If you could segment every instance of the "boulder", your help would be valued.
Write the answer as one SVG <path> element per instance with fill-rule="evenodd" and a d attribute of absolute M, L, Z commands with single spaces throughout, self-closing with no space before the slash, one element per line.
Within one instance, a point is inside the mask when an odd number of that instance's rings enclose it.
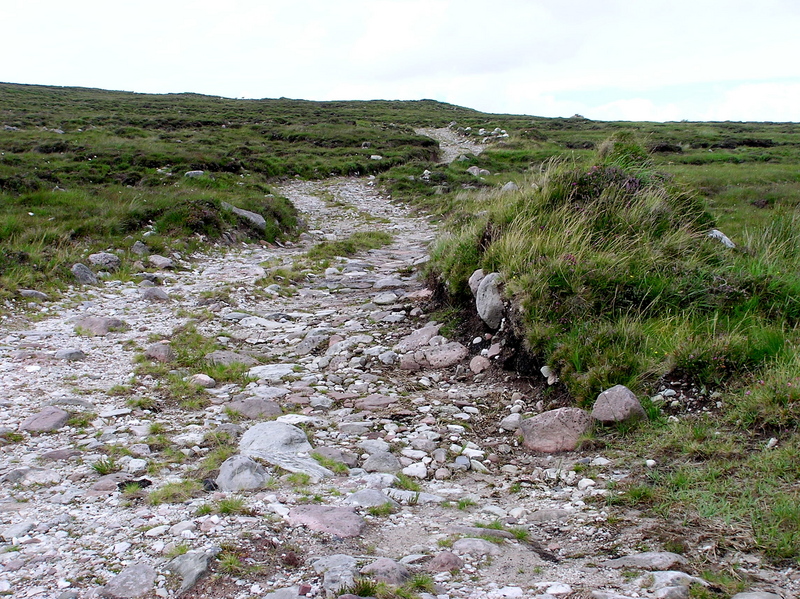
<path fill-rule="evenodd" d="M 76 263 L 71 268 L 72 273 L 80 284 L 87 285 L 97 285 L 98 280 L 94 273 L 85 265 L 80 263 Z"/>
<path fill-rule="evenodd" d="M 250 458 L 242 455 L 233 455 L 221 464 L 219 474 L 215 481 L 221 491 L 239 491 L 245 489 L 255 489 L 260 488 L 270 479 L 270 474 L 259 464 Z"/>
<path fill-rule="evenodd" d="M 148 262 L 158 269 L 173 269 L 174 263 L 172 259 L 159 255 L 156 254 L 148 256 Z"/>
<path fill-rule="evenodd" d="M 176 557 L 166 564 L 167 569 L 172 572 L 182 577 L 182 581 L 177 593 L 179 596 L 194 586 L 203 575 L 208 571 L 210 561 L 219 551 L 211 550 L 209 551 L 192 551 Z"/>
<path fill-rule="evenodd" d="M 640 569 L 658 571 L 673 570 L 680 567 L 687 567 L 688 561 L 680 555 L 670 552 L 643 552 L 622 557 L 604 562 L 601 566 L 612 568 L 623 568 Z"/>
<path fill-rule="evenodd" d="M 104 336 L 113 331 L 123 330 L 128 327 L 125 322 L 117 318 L 105 317 L 88 317 L 76 321 L 74 327 L 77 332 L 88 333 L 94 336 Z"/>
<path fill-rule="evenodd" d="M 151 592 L 156 579 L 156 572 L 154 568 L 148 564 L 136 563 L 125 568 L 116 576 L 109 581 L 100 591 L 100 596 L 112 599 L 129 599 L 143 597 Z"/>
<path fill-rule="evenodd" d="M 121 264 L 121 260 L 117 255 L 107 252 L 102 252 L 91 254 L 88 257 L 89 262 L 93 265 L 106 270 L 113 271 L 117 270 Z"/>
<path fill-rule="evenodd" d="M 283 412 L 280 406 L 275 402 L 271 400 L 257 397 L 234 401 L 227 404 L 224 406 L 232 411 L 251 419 L 262 418 L 267 418 L 275 416 L 280 416 Z"/>
<path fill-rule="evenodd" d="M 449 551 L 442 551 L 431 560 L 427 565 L 427 570 L 434 573 L 443 572 L 450 572 L 455 570 L 459 570 L 463 567 L 464 562 L 460 557 Z"/>
<path fill-rule="evenodd" d="M 523 443 L 526 448 L 537 452 L 552 453 L 575 450 L 581 437 L 591 429 L 592 420 L 588 413 L 578 408 L 560 408 L 555 410 L 546 411 L 534 417 L 521 420 L 519 428 L 523 435 Z"/>
<path fill-rule="evenodd" d="M 380 451 L 371 454 L 361 467 L 368 472 L 374 472 L 395 473 L 400 471 L 402 466 L 398 459 L 391 453 L 387 451 Z"/>
<path fill-rule="evenodd" d="M 239 450 L 242 455 L 259 459 L 280 467 L 291 472 L 307 473 L 314 481 L 333 476 L 331 471 L 323 467 L 309 455 L 312 450 L 304 432 L 295 425 L 275 421 L 258 423 L 247 430 L 242 436 L 239 442 Z"/>
<path fill-rule="evenodd" d="M 236 363 L 240 363 L 246 366 L 254 366 L 258 364 L 258 361 L 252 357 L 247 355 L 228 350 L 216 350 L 206 355 L 205 360 L 211 364 L 218 365 L 225 365 L 227 366 Z"/>
<path fill-rule="evenodd" d="M 157 342 L 149 345 L 146 349 L 144 355 L 149 359 L 164 363 L 172 362 L 176 359 L 176 355 L 174 351 L 168 343 Z"/>
<path fill-rule="evenodd" d="M 482 269 L 476 269 L 468 279 L 468 284 L 473 295 L 476 295 L 481 281 L 485 278 L 486 274 Z"/>
<path fill-rule="evenodd" d="M 593 418 L 603 423 L 611 423 L 643 419 L 647 418 L 646 413 L 636 395 L 626 387 L 622 385 L 617 385 L 604 391 L 598 395 L 591 414 Z"/>
<path fill-rule="evenodd" d="M 476 295 L 476 308 L 479 316 L 490 328 L 495 330 L 499 328 L 503 319 L 504 309 L 503 299 L 500 292 L 499 287 L 502 279 L 500 274 L 495 272 L 487 275 L 482 279 L 478 287 Z"/>
<path fill-rule="evenodd" d="M 291 509 L 287 518 L 290 524 L 294 526 L 303 525 L 314 531 L 323 532 L 343 538 L 347 538 L 359 536 L 365 527 L 365 520 L 351 508 L 337 507 L 322 505 L 300 505 Z"/>
<path fill-rule="evenodd" d="M 158 287 L 147 287 L 142 290 L 141 295 L 142 299 L 150 301 L 168 301 L 169 297 L 167 293 L 162 289 Z"/>
<path fill-rule="evenodd" d="M 38 413 L 25 420 L 20 426 L 20 430 L 32 432 L 48 432 L 56 430 L 64 426 L 67 422 L 69 418 L 69 413 L 61 409 L 54 406 L 47 406 Z"/>
<path fill-rule="evenodd" d="M 83 360 L 87 357 L 85 353 L 81 350 L 76 348 L 64 348 L 59 350 L 55 354 L 55 358 L 57 359 L 69 361 L 76 361 Z"/>
<path fill-rule="evenodd" d="M 266 230 L 266 221 L 262 215 L 246 210 L 238 208 L 226 202 L 221 202 L 221 206 L 225 209 L 230 211 L 246 221 L 262 232 Z"/>
<path fill-rule="evenodd" d="M 389 558 L 384 558 L 378 559 L 360 570 L 361 574 L 369 576 L 376 581 L 399 586 L 405 583 L 411 576 L 409 570 L 403 565 Z"/>
<path fill-rule="evenodd" d="M 402 353 L 416 350 L 426 345 L 433 337 L 437 336 L 441 325 L 429 325 L 411 333 L 411 334 L 401 339 L 393 348 L 395 352 Z"/>

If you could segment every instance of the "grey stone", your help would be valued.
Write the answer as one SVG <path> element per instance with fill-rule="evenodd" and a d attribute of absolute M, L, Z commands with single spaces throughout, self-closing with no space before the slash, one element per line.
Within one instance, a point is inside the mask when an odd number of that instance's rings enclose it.
<path fill-rule="evenodd" d="M 293 526 L 304 525 L 314 531 L 323 532 L 344 538 L 359 536 L 365 527 L 365 521 L 351 508 L 337 507 L 322 505 L 301 505 L 291 509 L 288 515 L 288 520 Z"/>
<path fill-rule="evenodd" d="M 330 594 L 332 594 L 344 587 L 353 585 L 357 567 L 355 558 L 348 555 L 340 554 L 336 554 L 317 559 L 312 562 L 312 566 L 317 574 L 323 574 L 323 589 Z"/>
<path fill-rule="evenodd" d="M 246 366 L 253 366 L 259 363 L 254 357 L 228 350 L 216 350 L 206 355 L 205 360 L 211 364 L 218 365 L 229 365 L 237 363 L 243 364 Z"/>
<path fill-rule="evenodd" d="M 516 431 L 519 427 L 521 420 L 521 415 L 518 413 L 512 413 L 501 420 L 499 427 L 507 431 Z"/>
<path fill-rule="evenodd" d="M 406 282 L 396 278 L 392 277 L 388 277 L 379 279 L 374 283 L 373 287 L 376 289 L 390 289 L 403 287 L 408 286 Z"/>
<path fill-rule="evenodd" d="M 325 329 L 312 329 L 305 337 L 302 341 L 295 346 L 294 351 L 296 355 L 303 356 L 308 354 L 315 350 L 328 340 L 331 334 Z"/>
<path fill-rule="evenodd" d="M 193 385 L 204 388 L 209 389 L 216 387 L 216 381 L 211 377 L 205 374 L 199 373 L 191 376 L 188 380 Z"/>
<path fill-rule="evenodd" d="M 512 182 L 514 181 L 510 181 L 503 185 L 501 189 L 502 192 L 510 192 L 519 190 L 519 188 L 516 183 Z"/>
<path fill-rule="evenodd" d="M 174 351 L 168 343 L 157 342 L 149 345 L 146 349 L 144 355 L 148 358 L 159 362 L 166 363 L 174 361 L 176 359 L 176 355 Z"/>
<path fill-rule="evenodd" d="M 71 268 L 72 273 L 80 284 L 89 285 L 97 285 L 98 280 L 94 273 L 85 265 L 80 263 L 76 263 Z"/>
<path fill-rule="evenodd" d="M 25 420 L 20 426 L 20 430 L 32 432 L 47 432 L 56 430 L 64 426 L 67 422 L 69 418 L 69 413 L 54 406 L 46 406 L 38 413 Z"/>
<path fill-rule="evenodd" d="M 162 270 L 171 269 L 174 267 L 174 263 L 172 259 L 159 255 L 156 254 L 148 256 L 148 262 L 157 268 Z"/>
<path fill-rule="evenodd" d="M 486 274 L 483 269 L 476 269 L 468 279 L 468 285 L 473 295 L 476 295 L 481 281 L 485 278 Z"/>
<path fill-rule="evenodd" d="M 384 408 L 398 401 L 398 398 L 377 394 L 371 394 L 356 401 L 355 404 L 356 408 L 364 410 L 370 410 L 370 411 Z"/>
<path fill-rule="evenodd" d="M 424 351 L 424 355 L 427 362 L 430 367 L 436 369 L 444 368 L 452 366 L 464 360 L 469 354 L 469 350 L 463 345 L 457 342 L 450 342 Z"/>
<path fill-rule="evenodd" d="M 250 368 L 249 375 L 255 378 L 266 380 L 272 383 L 280 382 L 285 377 L 295 373 L 296 364 L 269 364 Z"/>
<path fill-rule="evenodd" d="M 445 501 L 445 497 L 439 495 L 423 492 L 419 492 L 401 489 L 389 488 L 383 488 L 384 493 L 393 499 L 403 504 L 409 505 L 436 504 L 440 504 Z"/>
<path fill-rule="evenodd" d="M 117 318 L 107 317 L 88 317 L 76 321 L 74 325 L 76 332 L 87 332 L 95 336 L 103 336 L 111 332 L 125 329 L 127 326 L 125 322 Z"/>
<path fill-rule="evenodd" d="M 313 480 L 317 481 L 323 478 L 333 476 L 332 472 L 322 466 L 308 455 L 312 450 L 304 432 L 296 426 L 280 422 L 263 422 L 255 425 L 246 431 L 239 441 L 239 447 L 240 453 L 246 456 L 263 460 L 269 463 L 283 468 L 291 472 L 298 472 L 308 474 Z"/>
<path fill-rule="evenodd" d="M 193 171 L 189 171 L 185 172 L 184 176 L 188 178 L 196 178 L 200 177 L 204 175 L 204 171 L 202 170 L 191 170 Z"/>
<path fill-rule="evenodd" d="M 475 374 L 479 374 L 483 372 L 488 369 L 492 365 L 489 359 L 485 357 L 480 355 L 476 355 L 470 360 L 469 367 L 471 371 Z"/>
<path fill-rule="evenodd" d="M 361 467 L 368 472 L 375 472 L 394 473 L 399 472 L 402 468 L 402 466 L 397 458 L 392 454 L 388 452 L 377 452 L 371 454 Z"/>
<path fill-rule="evenodd" d="M 221 206 L 247 221 L 262 232 L 266 230 L 266 221 L 262 215 L 246 210 L 238 208 L 226 202 L 221 202 Z"/>
<path fill-rule="evenodd" d="M 553 508 L 555 509 L 546 509 L 538 510 L 528 515 L 528 519 L 533 522 L 544 522 L 564 519 L 570 516 L 572 512 L 566 510 Z"/>
<path fill-rule="evenodd" d="M 526 448 L 537 452 L 552 453 L 575 450 L 581 437 L 591 429 L 592 420 L 588 413 L 578 408 L 560 408 L 544 412 L 531 418 L 521 420 L 519 428 L 523 435 L 523 443 Z"/>
<path fill-rule="evenodd" d="M 121 266 L 121 260 L 117 255 L 107 252 L 101 252 L 99 253 L 90 254 L 88 257 L 89 262 L 93 265 L 110 271 L 115 271 Z"/>
<path fill-rule="evenodd" d="M 26 521 L 11 526 L 2 532 L 2 538 L 9 543 L 13 542 L 13 539 L 22 537 L 32 530 L 36 527 L 36 522 L 30 521 Z"/>
<path fill-rule="evenodd" d="M 23 297 L 30 299 L 45 301 L 49 299 L 48 295 L 42 292 L 34 290 L 24 289 L 20 289 L 19 294 Z"/>
<path fill-rule="evenodd" d="M 134 254 L 142 256 L 147 254 L 149 251 L 148 247 L 144 243 L 140 241 L 136 241 L 131 248 L 131 250 Z"/>
<path fill-rule="evenodd" d="M 635 420 L 646 419 L 647 416 L 639 400 L 633 392 L 623 385 L 617 385 L 604 391 L 598 395 L 591 414 L 594 419 L 604 423 L 611 423 Z"/>
<path fill-rule="evenodd" d="M 781 599 L 780 595 L 772 593 L 766 592 L 751 591 L 749 592 L 744 592 L 735 594 L 731 599 Z"/>
<path fill-rule="evenodd" d="M 483 539 L 473 538 L 463 538 L 455 541 L 452 547 L 454 553 L 459 554 L 466 554 L 479 556 L 483 557 L 488 556 L 496 556 L 501 554 L 501 551 L 496 544 Z"/>
<path fill-rule="evenodd" d="M 448 572 L 461 569 L 465 563 L 460 557 L 449 551 L 442 551 L 437 555 L 427 564 L 426 569 L 431 572 Z"/>
<path fill-rule="evenodd" d="M 141 295 L 142 299 L 150 301 L 167 301 L 170 299 L 168 294 L 160 287 L 148 287 L 141 290 Z"/>
<path fill-rule="evenodd" d="M 156 578 L 156 571 L 152 566 L 142 563 L 136 563 L 125 568 L 116 576 L 109 581 L 100 591 L 100 596 L 112 599 L 125 599 L 142 597 L 151 592 Z"/>
<path fill-rule="evenodd" d="M 373 303 L 377 305 L 389 305 L 393 304 L 397 301 L 398 297 L 393 292 L 389 291 L 389 292 L 380 293 L 373 298 Z"/>
<path fill-rule="evenodd" d="M 638 568 L 648 570 L 671 570 L 677 567 L 685 567 L 689 564 L 686 559 L 677 554 L 669 552 L 644 552 L 606 561 L 602 564 L 604 567 L 617 568 Z"/>
<path fill-rule="evenodd" d="M 411 575 L 408 569 L 403 565 L 389 558 L 383 557 L 360 569 L 360 573 L 369 576 L 376 581 L 399 586 L 403 584 L 409 579 Z"/>
<path fill-rule="evenodd" d="M 179 595 L 193 587 L 208 570 L 210 561 L 219 551 L 215 549 L 208 551 L 191 551 L 173 558 L 166 566 L 168 570 L 177 574 L 182 577 L 181 585 L 178 591 Z"/>
<path fill-rule="evenodd" d="M 687 574 L 681 571 L 655 571 L 636 580 L 641 588 L 648 588 L 655 591 L 663 589 L 678 587 L 683 587 L 687 588 L 692 585 L 697 584 L 708 587 L 708 583 L 704 580 Z"/>
<path fill-rule="evenodd" d="M 499 289 L 502 278 L 499 273 L 490 273 L 482 279 L 475 294 L 476 300 L 476 307 L 479 317 L 492 329 L 499 329 L 501 324 L 504 312 L 504 305 L 502 296 Z"/>
<path fill-rule="evenodd" d="M 399 507 L 399 504 L 384 493 L 377 489 L 362 489 L 344 498 L 346 503 L 360 507 L 379 507 L 388 503 L 394 507 Z"/>
<path fill-rule="evenodd" d="M 216 479 L 216 483 L 222 491 L 237 491 L 245 489 L 255 489 L 260 488 L 270 479 L 270 474 L 259 464 L 250 458 L 242 455 L 233 455 L 222 463 L 219 470 L 219 474 Z"/>
<path fill-rule="evenodd" d="M 251 419 L 262 418 L 267 418 L 275 416 L 279 416 L 283 413 L 281 407 L 275 402 L 271 400 L 262 398 L 251 398 L 243 400 L 230 402 L 224 406 L 232 411 Z"/>
<path fill-rule="evenodd" d="M 300 590 L 300 586 L 295 586 L 291 587 L 286 587 L 278 589 L 263 596 L 263 599 L 300 599 L 301 596 L 299 594 Z"/>
<path fill-rule="evenodd" d="M 58 350 L 55 354 L 55 358 L 68 361 L 77 361 L 85 359 L 87 357 L 85 353 L 81 350 L 76 348 L 63 348 L 65 349 Z"/>

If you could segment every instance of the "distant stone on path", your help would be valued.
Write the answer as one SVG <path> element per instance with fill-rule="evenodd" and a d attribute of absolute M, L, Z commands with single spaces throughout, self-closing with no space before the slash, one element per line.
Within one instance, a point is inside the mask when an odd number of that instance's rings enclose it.
<path fill-rule="evenodd" d="M 36 290 L 24 289 L 19 289 L 18 291 L 21 296 L 30 299 L 45 301 L 49 299 L 48 295 L 42 292 Z"/>
<path fill-rule="evenodd" d="M 313 531 L 323 532 L 344 538 L 359 536 L 365 527 L 365 520 L 351 508 L 327 506 L 323 505 L 301 505 L 291 509 L 288 516 L 288 521 L 293 525 L 304 525 Z"/>
<path fill-rule="evenodd" d="M 61 409 L 54 406 L 47 406 L 38 413 L 25 420 L 20 426 L 20 430 L 32 432 L 48 432 L 56 430 L 64 426 L 69 418 L 69 413 Z"/>
<path fill-rule="evenodd" d="M 459 570 L 463 567 L 464 562 L 460 557 L 449 551 L 442 551 L 431 560 L 427 565 L 426 569 L 430 572 L 438 573 L 439 572 L 449 572 L 455 570 Z"/>
<path fill-rule="evenodd" d="M 75 348 L 63 348 L 65 349 L 58 350 L 55 354 L 55 358 L 58 359 L 68 361 L 73 361 L 84 360 L 87 356 L 82 350 Z"/>
<path fill-rule="evenodd" d="M 593 418 L 603 423 L 611 423 L 635 420 L 646 419 L 647 415 L 636 395 L 626 387 L 622 385 L 617 385 L 604 391 L 598 395 L 591 414 Z"/>
<path fill-rule="evenodd" d="M 125 568 L 116 576 L 109 581 L 100 591 L 100 596 L 112 599 L 132 599 L 145 596 L 151 592 L 156 579 L 156 571 L 152 566 L 142 563 L 136 563 Z"/>
<path fill-rule="evenodd" d="M 383 557 L 378 559 L 360 570 L 361 574 L 369 576 L 376 581 L 399 586 L 405 583 L 411 576 L 409 570 L 403 565 L 390 558 Z"/>
<path fill-rule="evenodd" d="M 648 570 L 673 570 L 677 568 L 686 567 L 688 564 L 688 560 L 680 555 L 670 552 L 644 552 L 606 561 L 600 565 L 611 568 L 636 568 Z"/>
<path fill-rule="evenodd" d="M 211 364 L 228 366 L 235 363 L 240 363 L 246 366 L 254 366 L 258 364 L 258 362 L 255 358 L 229 350 L 216 350 L 206 355 L 205 360 Z"/>
<path fill-rule="evenodd" d="M 553 453 L 565 451 L 572 451 L 576 448 L 581 437 L 589 431 L 592 424 L 592 420 L 589 414 L 580 408 L 559 408 L 559 409 L 547 411 L 533 417 L 521 420 L 519 428 L 523 435 L 523 445 L 530 450 L 546 453 Z"/>
<path fill-rule="evenodd" d="M 246 210 L 238 208 L 226 202 L 221 202 L 221 206 L 225 209 L 230 211 L 244 219 L 261 231 L 266 231 L 266 221 L 262 215 Z"/>
<path fill-rule="evenodd" d="M 148 260 L 151 264 L 157 268 L 162 270 L 171 269 L 174 267 L 174 263 L 172 259 L 159 255 L 156 254 L 148 256 Z"/>
<path fill-rule="evenodd" d="M 117 318 L 105 317 L 86 317 L 75 322 L 74 327 L 76 332 L 87 332 L 94 336 L 104 336 L 113 331 L 122 330 L 128 327 L 125 322 Z"/>
<path fill-rule="evenodd" d="M 322 466 L 310 456 L 312 449 L 304 432 L 296 426 L 285 423 L 272 421 L 259 423 L 249 428 L 242 436 L 239 442 L 239 449 L 241 454 L 250 457 L 260 459 L 289 471 L 308 474 L 313 480 L 317 481 L 327 477 L 332 477 L 333 473 Z"/>
<path fill-rule="evenodd" d="M 182 577 L 182 582 L 177 594 L 179 595 L 193 587 L 208 570 L 210 561 L 218 552 L 214 550 L 208 551 L 192 551 L 176 557 L 169 562 L 166 567 L 169 571 L 177 574 Z"/>
<path fill-rule="evenodd" d="M 167 301 L 170 299 L 168 294 L 162 288 L 153 286 L 154 287 L 146 287 L 142 290 L 141 295 L 142 299 L 150 301 Z"/>
<path fill-rule="evenodd" d="M 441 325 L 429 325 L 413 332 L 409 335 L 401 339 L 393 348 L 395 352 L 403 353 L 419 349 L 428 344 L 430 340 L 438 334 Z"/>
<path fill-rule="evenodd" d="M 452 547 L 454 553 L 459 554 L 464 554 L 482 556 L 496 556 L 502 553 L 496 544 L 482 539 L 466 537 L 455 541 Z"/>
<path fill-rule="evenodd" d="M 107 252 L 101 252 L 99 253 L 90 254 L 88 257 L 89 262 L 93 265 L 110 271 L 116 271 L 120 266 L 121 260 L 117 255 Z"/>
<path fill-rule="evenodd" d="M 89 285 L 97 285 L 98 280 L 95 274 L 85 265 L 80 263 L 76 263 L 71 268 L 72 273 L 80 284 Z"/>
<path fill-rule="evenodd" d="M 275 402 L 271 400 L 262 398 L 250 398 L 234 401 L 224 405 L 229 410 L 251 419 L 262 418 L 268 418 L 274 416 L 280 416 L 283 412 L 280 406 Z"/>

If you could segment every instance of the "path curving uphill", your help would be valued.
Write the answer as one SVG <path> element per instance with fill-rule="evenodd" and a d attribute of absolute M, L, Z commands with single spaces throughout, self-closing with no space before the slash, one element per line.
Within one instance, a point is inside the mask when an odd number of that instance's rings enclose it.
<path fill-rule="evenodd" d="M 0 593 L 21 597 L 259 597 L 332 596 L 362 575 L 401 585 L 413 575 L 427 597 L 680 597 L 708 555 L 683 557 L 659 551 L 653 523 L 625 510 L 610 515 L 606 500 L 614 484 L 628 474 L 612 457 L 597 452 L 536 455 L 518 445 L 515 415 L 536 412 L 538 400 L 509 373 L 470 370 L 471 357 L 497 340 L 481 338 L 467 348 L 450 339 L 428 311 L 429 294 L 418 274 L 436 230 L 426 219 L 394 203 L 368 179 L 337 179 L 318 182 L 291 181 L 278 189 L 300 208 L 309 229 L 298 243 L 279 247 L 241 246 L 190 257 L 172 256 L 174 268 L 151 273 L 167 300 L 135 282 L 107 281 L 96 287 L 75 288 L 58 302 L 34 305 L 0 336 L 0 437 L 3 441 L 0 474 Z M 393 243 L 295 276 L 308 249 L 318 242 L 343 240 L 357 230 L 390 232 Z M 245 363 L 251 379 L 210 385 L 211 361 Z M 797 592 L 797 582 L 754 564 L 763 590 Z M 184 365 L 181 356 L 196 349 L 197 337 L 204 340 L 208 361 Z M 171 388 L 156 367 L 162 358 L 173 371 Z M 435 355 L 439 368 L 418 366 Z M 183 377 L 197 388 L 173 383 Z"/>

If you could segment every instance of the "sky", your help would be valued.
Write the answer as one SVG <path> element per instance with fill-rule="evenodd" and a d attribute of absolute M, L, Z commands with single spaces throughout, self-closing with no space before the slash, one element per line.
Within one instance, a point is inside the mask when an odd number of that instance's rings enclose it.
<path fill-rule="evenodd" d="M 148 93 L 190 92 L 235 98 L 297 98 L 313 100 L 434 99 L 487 112 L 566 117 L 578 114 L 594 120 L 706 121 L 800 121 L 800 2 L 794 0 L 138 0 L 6 0 L 0 3 L 0 82 L 87 87 Z"/>

